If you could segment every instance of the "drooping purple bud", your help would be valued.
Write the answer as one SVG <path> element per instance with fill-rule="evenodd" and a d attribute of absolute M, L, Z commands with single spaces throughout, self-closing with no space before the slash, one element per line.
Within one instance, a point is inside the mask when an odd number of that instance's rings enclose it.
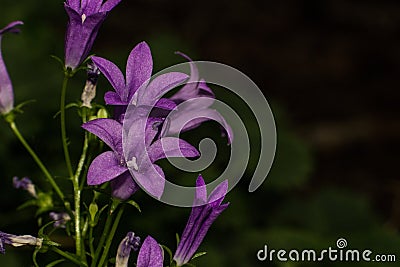
<path fill-rule="evenodd" d="M 40 247 L 42 246 L 43 240 L 42 238 L 37 238 L 33 236 L 29 235 L 19 235 L 8 234 L 1 231 L 0 232 L 0 253 L 4 254 L 5 252 L 5 244 L 11 245 L 15 247 L 17 247 L 25 245 L 29 245 L 33 246 Z"/>
<path fill-rule="evenodd" d="M 29 194 L 36 198 L 37 198 L 37 195 L 34 184 L 32 182 L 28 177 L 24 177 L 21 179 L 20 180 L 17 176 L 13 177 L 13 184 L 14 188 L 19 189 L 25 190 L 29 192 Z"/>
<path fill-rule="evenodd" d="M 116 259 L 116 267 L 124 267 L 128 266 L 128 263 L 131 250 L 137 251 L 139 249 L 140 245 L 140 237 L 136 236 L 135 236 L 134 232 L 128 232 L 126 236 L 121 242 L 118 248 Z"/>

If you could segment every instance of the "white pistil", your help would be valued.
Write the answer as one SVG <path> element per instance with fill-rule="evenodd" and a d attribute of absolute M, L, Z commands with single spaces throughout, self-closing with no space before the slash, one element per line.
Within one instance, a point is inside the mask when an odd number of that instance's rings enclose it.
<path fill-rule="evenodd" d="M 132 157 L 132 160 L 128 161 L 127 164 L 128 168 L 132 168 L 137 171 L 138 171 L 139 167 L 138 169 L 137 160 L 137 158 L 136 157 Z"/>
<path fill-rule="evenodd" d="M 86 15 L 84 14 L 82 14 L 81 19 L 82 17 L 82 22 L 83 24 L 86 19 Z"/>

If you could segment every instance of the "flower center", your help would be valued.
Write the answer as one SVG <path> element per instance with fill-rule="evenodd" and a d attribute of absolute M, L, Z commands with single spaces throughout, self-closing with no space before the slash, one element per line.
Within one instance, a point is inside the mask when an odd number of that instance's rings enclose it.
<path fill-rule="evenodd" d="M 137 160 L 137 158 L 136 157 L 132 157 L 132 160 L 128 161 L 127 164 L 128 168 L 132 168 L 137 171 L 138 171 L 139 167 L 138 169 Z"/>
<path fill-rule="evenodd" d="M 83 24 L 86 19 L 86 15 L 84 14 L 82 14 L 81 19 L 82 17 L 82 22 Z"/>

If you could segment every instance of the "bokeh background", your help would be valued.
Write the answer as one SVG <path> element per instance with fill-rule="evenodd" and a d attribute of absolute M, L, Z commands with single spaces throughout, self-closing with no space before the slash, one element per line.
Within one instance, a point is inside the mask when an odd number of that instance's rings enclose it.
<path fill-rule="evenodd" d="M 270 249 L 321 248 L 335 247 L 337 238 L 347 238 L 349 248 L 369 249 L 379 254 L 395 254 L 400 261 L 400 184 L 398 168 L 400 144 L 399 94 L 400 52 L 400 3 L 396 1 L 293 0 L 273 1 L 239 0 L 201 1 L 125 0 L 111 13 L 101 29 L 92 51 L 123 66 L 130 51 L 136 43 L 145 40 L 151 47 L 156 71 L 184 60 L 173 53 L 179 49 L 197 60 L 216 61 L 230 65 L 245 73 L 259 85 L 271 105 L 277 123 L 278 141 L 276 159 L 270 174 L 260 189 L 251 194 L 246 191 L 257 159 L 258 138 L 257 127 L 245 105 L 231 95 L 216 87 L 215 92 L 219 98 L 233 105 L 243 118 L 250 132 L 254 154 L 245 175 L 239 184 L 226 198 L 232 204 L 213 225 L 200 250 L 209 254 L 192 261 L 198 266 L 365 266 L 365 263 L 344 263 L 258 262 L 255 254 L 267 244 Z M 59 65 L 50 55 L 62 57 L 65 25 L 67 20 L 61 0 L 21 1 L 0 0 L 0 27 L 14 20 L 23 20 L 22 35 L 6 35 L 2 45 L 3 55 L 13 82 L 17 103 L 33 99 L 37 101 L 24 107 L 25 113 L 16 119 L 22 132 L 61 181 L 65 176 L 57 117 L 62 71 Z M 17 211 L 17 207 L 29 199 L 26 193 L 12 188 L 11 177 L 28 176 L 44 188 L 43 177 L 4 122 L 0 121 L 0 231 L 20 234 L 36 234 L 38 229 L 34 207 Z M 124 219 L 118 234 L 121 239 L 129 229 L 144 237 L 148 234 L 175 250 L 175 233 L 182 233 L 190 210 L 172 207 L 156 202 L 142 192 L 132 197 L 143 207 L 140 215 L 133 207 Z M 203 136 L 212 136 L 220 148 L 218 159 L 204 174 L 211 178 L 222 171 L 229 156 L 226 139 L 221 138 L 217 124 L 207 122 L 194 135 L 186 135 L 195 145 Z M 0 266 L 31 266 L 30 248 L 15 249 L 8 247 L 6 255 L 0 255 Z M 75 161 L 80 149 L 81 131 L 77 111 L 72 109 L 68 111 L 72 152 Z M 70 84 L 68 95 L 70 102 L 79 100 L 85 77 L 81 72 Z M 194 183 L 197 174 L 181 174 L 163 162 L 171 179 L 189 184 Z M 102 77 L 96 102 L 103 103 L 102 94 L 111 87 Z M 374 263 L 367 266 L 399 266 L 395 263 Z M 39 259 L 46 261 L 42 254 Z"/>

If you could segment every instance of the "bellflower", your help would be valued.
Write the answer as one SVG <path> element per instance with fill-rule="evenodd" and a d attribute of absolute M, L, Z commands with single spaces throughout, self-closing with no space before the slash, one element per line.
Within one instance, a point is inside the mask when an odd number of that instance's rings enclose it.
<path fill-rule="evenodd" d="M 186 226 L 184 230 L 176 252 L 175 251 L 174 259 L 179 267 L 189 262 L 200 245 L 210 227 L 217 217 L 228 207 L 229 203 L 221 204 L 227 192 L 228 184 L 226 180 L 215 188 L 208 198 L 204 180 L 200 174 L 196 182 L 196 191 L 194 203 L 191 213 Z"/>
<path fill-rule="evenodd" d="M 175 135 L 195 128 L 205 121 L 212 120 L 219 122 L 226 132 L 228 138 L 228 142 L 231 143 L 233 139 L 233 133 L 231 128 L 220 113 L 211 107 L 214 102 L 215 95 L 210 88 L 209 88 L 204 80 L 199 78 L 199 72 L 195 63 L 185 54 L 179 52 L 178 53 L 189 61 L 191 74 L 188 82 L 176 93 L 169 98 L 176 104 L 179 105 L 169 115 L 168 122 L 164 124 L 163 135 Z"/>
<path fill-rule="evenodd" d="M 96 185 L 111 181 L 111 185 L 114 196 L 124 200 L 130 197 L 138 188 L 129 171 L 128 166 L 136 171 L 135 176 L 145 188 L 149 190 L 154 196 L 161 197 L 165 183 L 160 182 L 154 183 L 155 176 L 154 169 L 158 171 L 157 174 L 164 175 L 160 167 L 153 162 L 163 158 L 176 156 L 195 157 L 199 155 L 198 151 L 194 147 L 182 140 L 170 137 L 153 141 L 159 130 L 153 126 L 159 124 L 159 119 L 147 119 L 145 135 L 131 136 L 130 151 L 138 158 L 132 158 L 127 163 L 124 157 L 122 145 L 122 125 L 117 121 L 110 119 L 98 119 L 90 121 L 82 125 L 84 129 L 96 135 L 108 145 L 112 150 L 102 153 L 94 159 L 89 168 L 86 182 L 90 185 Z M 147 165 L 141 164 L 140 159 L 150 157 L 151 163 L 151 167 Z M 175 145 L 177 140 L 179 144 L 179 152 L 176 150 L 176 146 L 168 147 L 168 144 Z M 143 124 L 134 124 L 138 127 Z M 143 142 L 143 146 L 139 144 Z"/>
<path fill-rule="evenodd" d="M 4 254 L 5 252 L 5 244 L 12 245 L 12 246 L 17 247 L 25 245 L 30 245 L 40 247 L 42 246 L 43 240 L 42 238 L 37 238 L 30 235 L 21 235 L 19 236 L 11 234 L 3 233 L 5 232 L 0 231 L 0 253 Z"/>
<path fill-rule="evenodd" d="M 14 97 L 12 84 L 9 76 L 2 56 L 1 49 L 1 43 L 3 34 L 9 32 L 13 33 L 17 33 L 20 31 L 16 27 L 24 23 L 20 21 L 15 21 L 10 23 L 2 29 L 0 29 L 0 114 L 7 114 L 13 109 L 14 105 Z"/>
<path fill-rule="evenodd" d="M 116 260 L 116 264 L 115 267 L 127 267 L 130 255 L 131 250 L 137 251 L 139 249 L 140 245 L 140 237 L 136 236 L 133 232 L 128 232 L 128 233 L 124 239 L 123 239 L 119 245 L 117 252 Z"/>
<path fill-rule="evenodd" d="M 162 267 L 163 265 L 163 252 L 161 247 L 157 242 L 155 239 L 150 236 L 147 236 L 147 237 L 143 243 L 142 247 L 140 249 L 137 261 L 137 267 Z"/>
<path fill-rule="evenodd" d="M 100 27 L 104 20 L 106 19 L 108 12 L 112 10 L 115 6 L 119 4 L 121 0 L 107 0 L 103 2 L 103 0 L 67 0 L 64 4 L 65 9 L 69 18 L 65 39 L 65 66 L 74 69 L 79 66 L 88 55 L 92 47 Z"/>
<path fill-rule="evenodd" d="M 141 42 L 132 49 L 128 58 L 126 65 L 126 73 L 125 78 L 120 69 L 115 64 L 108 60 L 100 57 L 94 56 L 91 57 L 92 60 L 111 84 L 115 91 L 107 91 L 104 97 L 106 104 L 116 106 L 115 111 L 115 118 L 121 122 L 123 121 L 125 112 L 133 97 L 136 92 L 140 87 L 148 82 L 151 77 L 153 66 L 153 62 L 150 49 L 146 42 Z M 157 104 L 160 108 L 169 109 L 169 110 L 173 109 L 175 105 L 172 101 L 166 99 L 162 99 Z"/>

